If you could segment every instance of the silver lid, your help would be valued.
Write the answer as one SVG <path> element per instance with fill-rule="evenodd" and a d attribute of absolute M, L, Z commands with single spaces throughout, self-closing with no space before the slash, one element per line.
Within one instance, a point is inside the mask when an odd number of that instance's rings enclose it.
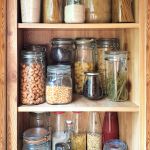
<path fill-rule="evenodd" d="M 80 39 L 76 39 L 76 43 L 77 45 L 86 44 L 92 44 L 94 41 L 94 39 L 82 38 Z"/>
<path fill-rule="evenodd" d="M 100 74 L 97 72 L 85 72 L 86 75 L 91 76 L 96 76 Z"/>

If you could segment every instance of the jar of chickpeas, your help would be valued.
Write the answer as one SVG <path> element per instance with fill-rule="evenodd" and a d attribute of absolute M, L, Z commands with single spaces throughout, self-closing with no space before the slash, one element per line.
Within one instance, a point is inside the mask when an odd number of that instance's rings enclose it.
<path fill-rule="evenodd" d="M 83 92 L 83 86 L 85 77 L 85 73 L 87 72 L 94 71 L 95 61 L 95 57 L 94 59 L 95 53 L 95 47 L 93 46 L 94 40 L 95 39 L 91 39 L 85 38 L 87 39 L 82 38 L 81 39 L 77 39 L 76 42 L 76 49 L 75 64 L 74 69 L 75 75 L 74 79 L 75 77 L 75 92 L 78 94 L 82 94 Z"/>

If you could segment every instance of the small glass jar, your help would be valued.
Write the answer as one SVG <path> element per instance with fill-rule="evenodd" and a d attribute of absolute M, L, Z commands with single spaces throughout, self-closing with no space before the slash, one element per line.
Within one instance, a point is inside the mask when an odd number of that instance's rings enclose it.
<path fill-rule="evenodd" d="M 85 76 L 85 72 L 90 72 L 94 71 L 95 63 L 95 50 L 93 46 L 93 44 L 94 40 L 92 39 L 78 39 L 77 41 L 76 39 L 76 44 L 77 50 L 76 48 L 75 63 L 74 69 L 75 75 L 75 92 L 78 94 L 82 94 L 83 92 L 83 88 Z"/>
<path fill-rule="evenodd" d="M 72 100 L 72 84 L 71 71 L 71 67 L 68 65 L 52 65 L 47 67 L 47 75 L 46 92 L 46 99 L 47 103 L 52 104 L 66 104 L 71 102 Z"/>
<path fill-rule="evenodd" d="M 85 11 L 86 16 L 85 18 L 87 19 L 85 19 L 87 23 L 107 23 L 111 22 L 111 0 L 85 0 L 85 8 L 86 6 Z"/>
<path fill-rule="evenodd" d="M 45 49 L 42 48 L 44 47 L 37 47 L 35 48 L 37 49 L 33 50 L 28 49 L 21 51 L 21 59 L 20 70 L 21 82 L 20 80 L 21 86 L 21 92 L 20 90 L 21 98 L 21 103 L 24 104 L 28 105 L 39 104 L 45 102 Z"/>
<path fill-rule="evenodd" d="M 109 52 L 105 52 L 105 59 L 107 64 L 106 69 L 107 91 L 108 98 L 112 101 L 117 101 L 115 102 L 124 101 L 128 100 L 128 88 L 127 71 L 128 73 L 127 66 L 127 51 L 107 51 Z"/>
<path fill-rule="evenodd" d="M 73 39 L 61 38 L 54 38 L 53 40 L 52 38 L 51 44 L 51 48 L 50 57 L 52 61 L 52 64 L 56 64 L 54 65 L 61 64 L 66 64 L 70 65 L 72 64 L 74 59 L 73 57 L 74 47 L 74 43 Z"/>
<path fill-rule="evenodd" d="M 43 0 L 43 22 L 46 23 L 62 23 L 63 21 L 63 0 Z"/>
<path fill-rule="evenodd" d="M 23 150 L 51 150 L 51 142 L 50 140 L 51 138 L 48 131 L 44 128 L 33 128 L 26 130 L 23 134 Z"/>
<path fill-rule="evenodd" d="M 64 13 L 65 23 L 84 23 L 85 21 L 85 11 L 84 0 L 66 0 L 66 3 Z"/>

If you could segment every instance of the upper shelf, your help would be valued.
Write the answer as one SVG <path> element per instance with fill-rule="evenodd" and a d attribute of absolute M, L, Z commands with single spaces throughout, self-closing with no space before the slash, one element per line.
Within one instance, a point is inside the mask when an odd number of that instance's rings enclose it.
<path fill-rule="evenodd" d="M 104 23 L 100 24 L 52 24 L 36 23 L 18 23 L 18 28 L 21 29 L 115 29 L 130 28 L 139 28 L 139 23 L 110 23 L 102 24 Z"/>

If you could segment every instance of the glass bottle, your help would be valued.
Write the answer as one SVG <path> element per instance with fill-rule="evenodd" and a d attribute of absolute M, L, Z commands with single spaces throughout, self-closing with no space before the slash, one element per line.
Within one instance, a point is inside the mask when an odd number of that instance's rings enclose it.
<path fill-rule="evenodd" d="M 71 142 L 72 150 L 86 150 L 86 138 L 85 127 L 83 125 L 83 116 L 82 118 L 83 113 L 79 112 L 74 112 L 73 115 L 73 127 L 74 125 L 73 129 L 73 133 L 72 135 Z"/>
<path fill-rule="evenodd" d="M 101 150 L 102 148 L 102 128 L 100 120 L 100 116 L 98 112 L 90 112 L 89 115 L 88 131 L 87 134 L 87 150 Z"/>
<path fill-rule="evenodd" d="M 103 138 L 103 144 L 107 141 L 113 139 L 119 139 L 119 129 L 118 116 L 116 112 L 105 112 L 105 114 L 103 124 L 102 130 Z"/>

